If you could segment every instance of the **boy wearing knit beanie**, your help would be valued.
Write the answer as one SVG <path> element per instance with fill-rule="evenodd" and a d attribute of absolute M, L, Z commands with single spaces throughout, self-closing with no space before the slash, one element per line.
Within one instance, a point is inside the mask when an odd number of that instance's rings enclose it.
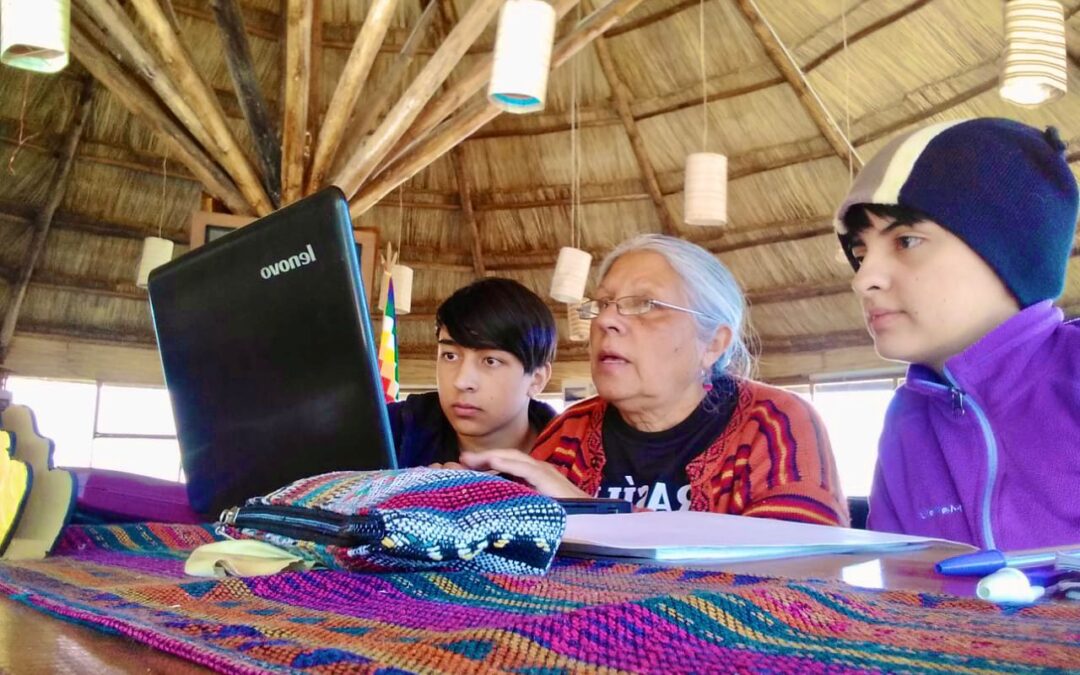
<path fill-rule="evenodd" d="M 880 357 L 910 363 L 905 384 L 897 391 L 887 413 L 870 501 L 870 529 L 940 537 L 1005 551 L 1080 542 L 1080 499 L 1075 498 L 1080 469 L 1080 322 L 1067 322 L 1052 302 L 1062 292 L 1076 228 L 1079 191 L 1055 129 L 1043 131 L 1010 120 L 983 118 L 931 125 L 892 139 L 861 171 L 837 213 L 835 225 L 843 249 L 855 272 L 853 284 Z"/>

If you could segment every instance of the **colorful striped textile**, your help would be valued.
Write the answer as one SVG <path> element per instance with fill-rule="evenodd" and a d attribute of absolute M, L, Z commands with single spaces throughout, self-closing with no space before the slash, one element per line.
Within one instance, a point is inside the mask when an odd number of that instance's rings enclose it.
<path fill-rule="evenodd" d="M 565 527 L 566 515 L 562 506 L 528 487 L 500 477 L 474 471 L 417 467 L 412 469 L 333 472 L 301 479 L 264 496 L 249 499 L 244 506 L 228 516 L 218 533 L 236 539 L 257 538 L 328 567 L 368 572 L 446 570 L 542 575 L 551 564 Z M 338 537 L 325 537 L 327 523 Z"/>
<path fill-rule="evenodd" d="M 153 525 L 69 527 L 53 559 L 0 565 L 0 591 L 25 604 L 62 618 L 121 634 L 222 672 L 427 673 L 503 672 L 529 674 L 590 671 L 679 673 L 702 672 L 819 673 L 879 672 L 1010 673 L 1058 672 L 1080 667 L 1080 604 L 1042 604 L 1020 609 L 1004 609 L 977 600 L 909 592 L 863 592 L 836 582 L 791 581 L 725 573 L 582 561 L 560 561 L 545 578 L 466 573 L 359 574 L 337 571 L 286 573 L 261 578 L 194 579 L 181 574 L 185 551 L 214 537 L 207 526 Z"/>

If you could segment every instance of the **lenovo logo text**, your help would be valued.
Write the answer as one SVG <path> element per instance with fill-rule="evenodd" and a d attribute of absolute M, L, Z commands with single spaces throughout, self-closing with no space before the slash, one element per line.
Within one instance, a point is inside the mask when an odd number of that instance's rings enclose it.
<path fill-rule="evenodd" d="M 261 268 L 260 274 L 263 279 L 269 279 L 272 277 L 289 272 L 299 267 L 307 265 L 316 261 L 316 257 L 311 245 L 309 243 L 305 250 L 274 263 Z"/>

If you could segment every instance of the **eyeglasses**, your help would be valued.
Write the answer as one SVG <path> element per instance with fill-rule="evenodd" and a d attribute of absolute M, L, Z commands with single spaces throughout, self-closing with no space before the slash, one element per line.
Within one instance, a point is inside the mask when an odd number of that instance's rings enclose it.
<path fill-rule="evenodd" d="M 579 317 L 584 320 L 590 320 L 595 318 L 609 305 L 615 305 L 618 314 L 625 316 L 635 316 L 645 314 L 658 307 L 680 311 L 699 316 L 708 317 L 708 315 L 692 309 L 641 296 L 628 296 L 615 299 L 584 300 L 578 308 Z"/>

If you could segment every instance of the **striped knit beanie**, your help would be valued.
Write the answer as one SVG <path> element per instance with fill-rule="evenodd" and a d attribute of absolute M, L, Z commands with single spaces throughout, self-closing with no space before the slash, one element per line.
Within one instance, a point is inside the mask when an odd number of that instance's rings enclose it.
<path fill-rule="evenodd" d="M 960 238 L 987 262 L 1024 307 L 1059 296 L 1064 288 L 1065 273 L 1076 227 L 1078 208 L 1078 185 L 1063 154 L 1065 147 L 1053 126 L 1042 131 L 1009 119 L 981 118 L 930 125 L 894 138 L 861 170 L 836 214 L 834 225 L 849 262 L 857 269 L 844 219 L 850 207 L 860 204 L 898 205 L 921 212 Z"/>

